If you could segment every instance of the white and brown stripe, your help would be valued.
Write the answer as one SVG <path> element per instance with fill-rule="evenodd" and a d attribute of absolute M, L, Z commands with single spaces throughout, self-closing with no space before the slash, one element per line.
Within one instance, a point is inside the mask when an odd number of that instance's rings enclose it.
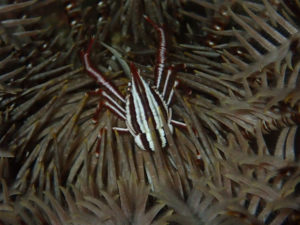
<path fill-rule="evenodd" d="M 166 50 L 166 38 L 162 27 L 155 24 L 152 20 L 145 16 L 145 18 L 155 29 L 159 35 L 159 45 L 154 73 L 155 77 L 155 82 L 154 86 L 150 86 L 140 75 L 139 72 L 132 62 L 130 66 L 132 77 L 131 84 L 128 95 L 125 98 L 111 82 L 107 81 L 104 75 L 93 67 L 90 62 L 89 57 L 93 41 L 91 41 L 87 51 L 82 53 L 83 62 L 88 73 L 95 79 L 97 83 L 104 87 L 106 91 L 102 90 L 95 91 L 101 95 L 106 99 L 99 106 L 103 105 L 107 107 L 119 117 L 125 121 L 127 128 L 116 128 L 116 130 L 123 131 L 129 131 L 134 138 L 135 142 L 141 149 L 155 151 L 155 145 L 153 135 L 156 135 L 155 139 L 159 142 L 161 147 L 165 147 L 167 143 L 163 120 L 167 122 L 169 128 L 172 134 L 173 132 L 173 125 L 181 127 L 185 127 L 185 124 L 178 121 L 172 120 L 172 109 L 168 107 L 173 97 L 174 89 L 178 83 L 175 79 L 175 74 L 178 68 L 182 68 L 182 65 L 176 66 L 170 66 L 165 72 Z M 152 130 L 149 121 L 153 121 L 154 130 Z M 98 107 L 98 112 L 100 111 L 100 107 Z"/>
<path fill-rule="evenodd" d="M 135 136 L 135 140 L 140 148 L 154 151 L 154 145 L 152 135 L 155 134 L 162 147 L 165 147 L 167 142 L 166 140 L 165 133 L 163 128 L 163 124 L 160 111 L 164 117 L 166 121 L 171 121 L 168 117 L 168 108 L 166 103 L 161 96 L 154 87 L 149 86 L 140 75 L 136 68 L 135 68 L 134 64 L 131 64 L 131 71 L 133 76 L 132 80 L 131 89 L 129 94 L 126 99 L 126 123 L 129 130 L 131 134 Z M 155 132 L 152 131 L 148 123 L 150 117 L 154 123 Z M 170 125 L 171 130 L 173 125 Z"/>

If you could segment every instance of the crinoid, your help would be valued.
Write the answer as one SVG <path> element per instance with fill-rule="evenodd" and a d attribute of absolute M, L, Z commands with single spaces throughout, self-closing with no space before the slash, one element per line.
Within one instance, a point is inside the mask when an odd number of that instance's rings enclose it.
<path fill-rule="evenodd" d="M 211 224 L 215 225 L 252 224 L 281 225 L 299 224 L 299 182 L 300 178 L 299 155 L 299 70 L 300 66 L 299 5 L 298 1 L 238 0 L 201 0 L 171 1 L 127 0 L 79 1 L 65 0 L 61 1 L 45 0 L 13 1 L 5 0 L 0 2 L 0 175 L 1 179 L 0 204 L 0 223 L 12 225 L 37 224 L 171 224 Z M 99 86 L 86 72 L 79 53 L 87 47 L 92 35 L 96 38 L 89 57 L 95 67 L 124 97 L 133 71 L 136 79 L 135 69 L 130 70 L 130 61 L 134 64 L 144 80 L 157 85 L 157 57 L 156 52 L 162 52 L 159 33 L 142 17 L 147 14 L 155 24 L 163 25 L 167 42 L 166 72 L 170 65 L 185 64 L 186 68 L 175 73 L 180 85 L 174 91 L 173 103 L 166 110 L 172 109 L 172 119 L 168 116 L 162 117 L 160 131 L 168 144 L 164 145 L 152 139 L 158 149 L 141 151 L 131 134 L 121 132 L 112 127 L 126 127 L 126 123 L 105 107 L 100 109 L 96 123 L 92 122 L 99 101 L 107 101 L 108 97 L 87 95 Z M 163 93 L 166 87 L 169 97 L 175 81 L 173 76 L 170 87 L 159 85 L 159 93 Z M 173 118 L 184 122 L 185 128 L 170 127 Z M 156 140 L 162 138 L 156 132 Z"/>

